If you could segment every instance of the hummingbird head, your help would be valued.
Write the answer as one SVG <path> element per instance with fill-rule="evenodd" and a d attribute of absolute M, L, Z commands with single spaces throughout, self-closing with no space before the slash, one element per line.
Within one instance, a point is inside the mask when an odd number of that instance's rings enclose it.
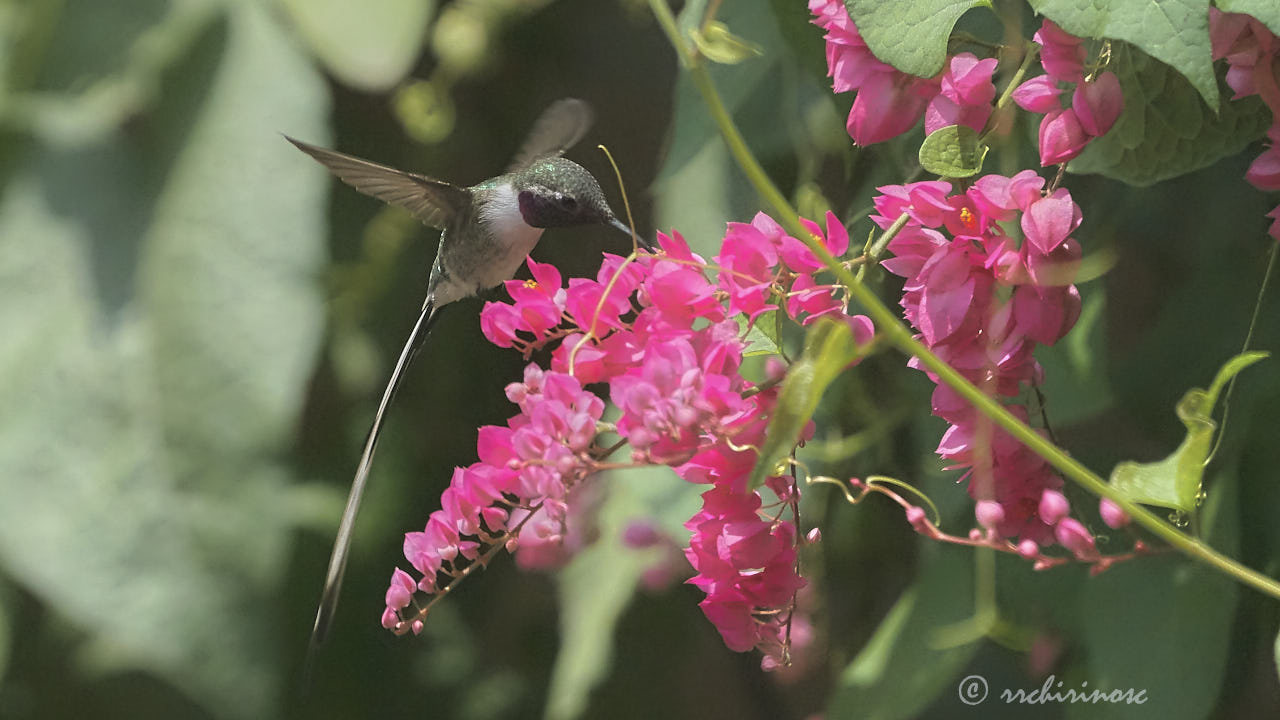
<path fill-rule="evenodd" d="M 629 235 L 632 230 L 619 220 L 609 206 L 597 181 L 586 169 L 571 161 L 560 157 L 551 157 L 539 161 L 517 174 L 513 181 L 517 194 L 520 212 L 526 224 L 539 228 L 545 228 L 595 224 L 612 226 Z"/>

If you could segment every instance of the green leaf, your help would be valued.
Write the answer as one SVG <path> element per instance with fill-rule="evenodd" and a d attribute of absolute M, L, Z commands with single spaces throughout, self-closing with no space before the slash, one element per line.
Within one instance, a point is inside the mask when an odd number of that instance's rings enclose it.
<path fill-rule="evenodd" d="M 1214 5 L 1224 13 L 1239 13 L 1249 15 L 1261 22 L 1274 34 L 1280 36 L 1280 5 L 1272 0 L 1215 0 Z"/>
<path fill-rule="evenodd" d="M 779 342 L 779 336 L 781 317 L 776 309 L 759 315 L 748 329 L 748 321 L 745 315 L 738 315 L 736 319 L 739 325 L 739 332 L 747 331 L 745 338 L 748 344 L 743 353 L 744 357 L 781 354 Z"/>
<path fill-rule="evenodd" d="M 1177 70 L 1199 93 L 1209 108 L 1216 111 L 1219 105 L 1219 91 L 1212 64 L 1208 22 L 1209 0 L 1164 0 L 1160 2 L 1145 0 L 1110 0 L 1104 3 L 1088 3 L 1077 0 L 1031 0 L 1030 4 L 1039 14 L 1043 14 L 1067 32 L 1078 37 L 1123 40 L 1139 47 L 1149 55 Z M 1126 108 L 1130 107 L 1130 97 L 1126 94 Z"/>
<path fill-rule="evenodd" d="M 1080 580 L 1075 633 L 1085 660 L 1079 674 L 1089 690 L 1144 689 L 1147 700 L 1144 704 L 1066 703 L 1067 717 L 1073 720 L 1118 720 L 1210 717 L 1223 692 L 1241 584 L 1206 565 L 1175 556 L 1143 557 L 1118 565 L 1099 576 Z M 1240 530 L 1236 487 L 1241 478 L 1228 471 L 1214 478 L 1214 492 L 1203 509 L 1207 541 L 1216 549 L 1231 557 L 1238 554 Z"/>
<path fill-rule="evenodd" d="M 1208 391 L 1198 388 L 1188 390 L 1176 406 L 1176 414 L 1187 428 L 1187 435 L 1175 452 L 1159 462 L 1145 464 L 1128 461 L 1117 464 L 1111 475 L 1111 485 L 1135 502 L 1169 508 L 1188 513 L 1195 511 L 1205 464 L 1212 449 L 1214 436 L 1217 425 L 1212 416 L 1219 392 L 1228 381 L 1246 367 L 1266 357 L 1267 353 L 1251 352 L 1236 356 L 1221 368 Z"/>
<path fill-rule="evenodd" d="M 684 482 L 663 466 L 636 470 L 608 472 L 595 480 L 608 495 L 598 513 L 599 539 L 579 554 L 557 576 L 560 601 L 561 646 L 552 673 L 546 716 L 550 720 L 571 720 L 584 714 L 592 689 L 609 674 L 613 661 L 615 627 L 633 597 L 642 574 L 671 550 L 665 546 L 637 550 L 626 547 L 621 540 L 626 527 L 635 520 L 658 520 L 676 538 L 688 537 L 681 524 L 698 510 L 701 487 Z"/>
<path fill-rule="evenodd" d="M 90 0 L 68 0 L 42 3 L 9 3 L 0 15 L 0 27 L 7 39 L 17 36 L 11 46 L 0 47 L 0 64 L 6 65 L 6 79 L 0 82 L 0 115 L 10 125 L 55 144 L 79 145 L 102 140 L 118 130 L 123 123 L 148 111 L 157 99 L 164 73 L 184 56 L 217 15 L 218 3 L 213 0 L 192 0 L 180 3 L 145 0 L 131 0 L 124 5 Z"/>
<path fill-rule="evenodd" d="M 917 717 L 940 693 L 950 693 L 957 704 L 955 679 L 972 658 L 980 644 L 970 643 L 955 647 L 937 647 L 937 632 L 941 627 L 965 621 L 973 609 L 969 601 L 956 602 L 957 598 L 972 598 L 972 553 L 952 548 L 930 547 L 925 551 L 928 558 L 913 585 L 896 602 L 866 645 L 842 673 L 825 713 L 828 718 L 859 718 L 865 720 L 894 720 Z"/>
<path fill-rule="evenodd" d="M 1270 113 L 1256 96 L 1224 103 L 1217 114 L 1201 102 L 1195 89 L 1173 69 L 1128 44 L 1115 43 L 1110 68 L 1119 76 L 1125 100 L 1124 111 L 1110 132 L 1092 142 L 1082 155 L 1070 163 L 1069 170 L 1078 173 L 1098 173 L 1134 185 L 1149 185 L 1211 165 L 1221 158 L 1235 155 L 1265 133 L 1271 122 Z"/>
<path fill-rule="evenodd" d="M 0 415 L 0 476 L 21 482 L 0 482 L 0 563 L 7 574 L 84 635 L 83 659 L 99 672 L 141 669 L 167 681 L 220 718 L 261 718 L 274 713 L 281 685 L 275 610 L 265 601 L 278 595 L 289 557 L 291 498 L 282 459 L 291 443 L 322 332 L 324 309 L 315 276 L 323 261 L 326 179 L 279 138 L 281 128 L 319 139 L 328 102 L 323 82 L 259 3 L 235 3 L 191 47 L 160 95 L 143 134 L 119 134 L 75 150 L 29 142 L 0 197 L 0 377 L 0 404 L 23 410 Z"/>
<path fill-rule="evenodd" d="M 953 27 L 963 14 L 974 7 L 992 7 L 989 0 L 918 0 L 911 2 L 884 2 L 880 0 L 843 0 L 862 37 L 876 58 L 903 72 L 926 78 L 932 77 L 943 70 L 947 55 L 948 44 Z"/>
<path fill-rule="evenodd" d="M 732 33 L 723 22 L 710 22 L 705 29 L 695 29 L 692 34 L 692 39 L 702 55 L 714 62 L 724 64 L 736 64 L 748 59 L 765 54 L 760 46 L 745 40 Z"/>
<path fill-rule="evenodd" d="M 387 91 L 406 77 L 421 54 L 428 35 L 427 29 L 434 12 L 435 3 L 431 0 L 367 0 L 355 3 L 344 0 L 281 0 L 302 38 L 327 69 L 346 85 L 368 92 Z"/>
<path fill-rule="evenodd" d="M 938 129 L 926 137 L 919 150 L 919 160 L 924 170 L 944 178 L 961 178 L 970 177 L 980 172 L 989 147 L 979 141 L 979 134 L 968 126 L 955 125 Z"/>
<path fill-rule="evenodd" d="M 809 329 L 801 358 L 791 366 L 783 380 L 777 404 L 767 430 L 766 438 L 750 478 L 748 489 L 758 488 L 770 476 L 774 474 L 778 465 L 795 446 L 804 427 L 813 415 L 826 389 L 844 369 L 858 357 L 859 349 L 847 324 L 823 318 Z"/>

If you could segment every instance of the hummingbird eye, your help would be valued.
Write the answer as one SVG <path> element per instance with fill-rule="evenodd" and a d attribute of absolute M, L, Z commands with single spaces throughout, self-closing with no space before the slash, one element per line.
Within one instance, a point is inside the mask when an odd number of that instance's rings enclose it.
<path fill-rule="evenodd" d="M 578 204 L 575 198 L 569 195 L 564 195 L 562 194 L 557 196 L 558 203 L 562 209 L 572 212 L 576 210 Z"/>

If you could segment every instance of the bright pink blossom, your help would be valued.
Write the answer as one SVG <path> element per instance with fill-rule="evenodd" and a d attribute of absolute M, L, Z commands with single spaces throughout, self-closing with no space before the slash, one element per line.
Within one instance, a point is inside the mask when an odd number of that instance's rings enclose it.
<path fill-rule="evenodd" d="M 1027 111 L 1039 114 L 1043 114 L 1061 108 L 1061 98 L 1062 91 L 1056 79 L 1047 74 L 1038 76 L 1024 82 L 1015 89 L 1011 97 L 1018 106 Z"/>
<path fill-rule="evenodd" d="M 1047 166 L 1066 162 L 1078 156 L 1091 139 L 1084 129 L 1075 113 L 1071 108 L 1050 111 L 1042 120 L 1039 129 L 1038 147 L 1042 166 Z"/>
<path fill-rule="evenodd" d="M 1085 52 L 1082 40 L 1065 32 L 1050 20 L 1045 19 L 1040 30 L 1034 34 L 1033 39 L 1041 46 L 1040 53 L 1041 62 L 1046 72 L 1055 79 L 1072 83 L 1081 82 Z"/>
<path fill-rule="evenodd" d="M 997 66 L 996 58 L 979 59 L 971 53 L 960 53 L 951 58 L 947 68 L 941 76 L 940 91 L 930 102 L 925 112 L 925 133 L 931 133 L 940 128 L 955 125 L 964 125 L 979 133 L 983 129 L 992 111 L 992 102 L 995 96 L 995 88 L 991 78 Z"/>
<path fill-rule="evenodd" d="M 1120 82 L 1115 73 L 1105 72 L 1092 79 L 1078 84 L 1072 98 L 1072 109 L 1086 134 L 1096 137 L 1106 134 L 1116 122 L 1123 110 L 1124 105 Z"/>

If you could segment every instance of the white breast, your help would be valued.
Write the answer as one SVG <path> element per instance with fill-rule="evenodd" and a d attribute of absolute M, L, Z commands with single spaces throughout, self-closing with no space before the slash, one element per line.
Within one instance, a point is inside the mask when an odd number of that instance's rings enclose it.
<path fill-rule="evenodd" d="M 493 287 L 513 277 L 537 243 L 544 229 L 527 225 L 520 211 L 517 194 L 511 185 L 503 185 L 496 188 L 491 198 L 480 211 L 480 221 L 489 229 L 497 245 L 491 249 L 492 254 L 487 265 L 479 267 L 477 279 L 482 288 Z"/>

